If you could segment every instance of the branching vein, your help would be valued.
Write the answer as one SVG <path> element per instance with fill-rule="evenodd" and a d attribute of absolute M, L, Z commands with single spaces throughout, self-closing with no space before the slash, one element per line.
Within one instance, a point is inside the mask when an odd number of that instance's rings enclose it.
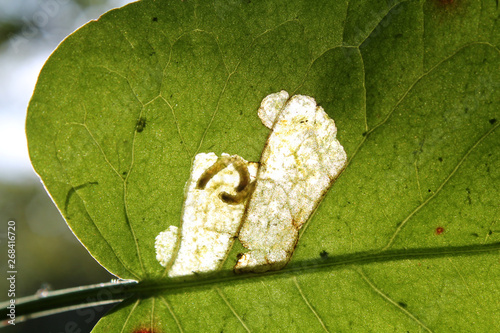
<path fill-rule="evenodd" d="M 247 332 L 251 332 L 250 330 L 239 315 L 238 315 L 234 309 L 230 304 L 226 298 L 223 294 L 221 290 L 217 287 L 215 287 L 215 289 L 219 295 L 223 300 L 228 307 L 232 312 L 236 318 L 240 321 L 241 324 Z"/>
<path fill-rule="evenodd" d="M 370 281 L 362 271 L 362 270 L 358 269 L 357 271 L 366 283 L 378 294 L 385 300 L 396 307 L 417 323 L 424 329 L 429 332 L 432 332 L 430 328 L 429 328 L 422 322 L 407 310 L 400 305 L 379 289 L 375 286 L 373 282 Z"/>
<path fill-rule="evenodd" d="M 305 296 L 298 283 L 296 276 L 294 276 L 293 279 L 294 283 L 302 298 L 313 314 L 315 315 L 319 322 L 325 332 L 329 332 L 327 328 L 317 312 L 314 309 Z"/>
<path fill-rule="evenodd" d="M 396 230 L 387 244 L 382 250 L 387 250 L 391 246 L 395 239 L 402 229 L 411 218 L 421 209 L 429 202 L 438 195 L 443 188 L 457 171 L 476 147 L 499 126 L 500 123 L 493 127 L 480 138 L 476 142 L 466 153 L 458 163 L 452 171 L 441 184 L 435 192 L 431 195 L 422 203 L 417 207 L 401 222 Z"/>
<path fill-rule="evenodd" d="M 134 304 L 132 308 L 126 318 L 124 322 L 123 323 L 122 328 L 120 332 L 120 333 L 124 333 L 127 326 L 128 322 L 130 319 L 133 313 L 139 304 L 140 303 L 140 299 L 138 299 Z"/>
<path fill-rule="evenodd" d="M 181 325 L 180 326 L 180 322 L 173 311 L 170 305 L 164 296 L 160 296 L 160 298 L 166 306 L 170 313 L 172 317 L 176 323 L 179 330 L 179 332 L 183 333 L 184 332 Z"/>

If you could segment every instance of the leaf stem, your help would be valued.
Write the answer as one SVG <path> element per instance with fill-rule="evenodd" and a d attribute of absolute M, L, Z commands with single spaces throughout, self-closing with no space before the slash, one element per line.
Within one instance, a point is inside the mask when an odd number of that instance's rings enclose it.
<path fill-rule="evenodd" d="M 139 298 L 144 298 L 163 293 L 175 294 L 182 293 L 191 288 L 211 288 L 215 285 L 231 282 L 240 283 L 246 283 L 257 282 L 266 277 L 271 276 L 287 278 L 301 274 L 308 274 L 322 270 L 334 270 L 343 268 L 347 266 L 358 266 L 381 262 L 434 259 L 445 257 L 466 256 L 471 256 L 500 251 L 500 241 L 496 243 L 449 247 L 440 247 L 378 251 L 367 251 L 335 256 L 321 256 L 318 252 L 318 259 L 290 262 L 286 269 L 258 274 L 251 273 L 243 274 L 234 274 L 232 270 L 220 271 L 214 274 L 188 276 L 176 279 L 166 278 L 138 282 L 129 280 L 78 287 L 49 292 L 45 296 L 35 295 L 16 299 L 16 322 L 33 318 L 91 306 L 99 304 L 107 304 L 121 301 L 131 296 Z M 9 301 L 0 304 L 0 318 L 7 318 Z M 6 321 L 0 322 L 0 327 L 6 325 Z"/>
<path fill-rule="evenodd" d="M 103 283 L 91 285 L 46 292 L 16 299 L 15 300 L 16 323 L 39 317 L 47 316 L 63 312 L 94 306 L 119 302 L 133 294 L 133 287 L 137 287 L 138 283 L 132 280 L 120 280 L 116 282 Z M 8 319 L 9 308 L 6 308 L 12 303 L 10 301 L 0 303 L 1 308 L 0 313 L 1 318 Z M 0 328 L 8 325 L 6 320 L 0 322 Z"/>

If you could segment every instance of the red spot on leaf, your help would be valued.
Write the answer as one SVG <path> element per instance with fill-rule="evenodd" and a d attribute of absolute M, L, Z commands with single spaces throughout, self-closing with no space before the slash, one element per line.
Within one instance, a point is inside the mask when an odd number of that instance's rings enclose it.
<path fill-rule="evenodd" d="M 456 9 L 464 6 L 459 6 L 459 0 L 434 0 L 432 1 L 435 5 L 435 6 L 441 10 L 443 10 L 446 12 L 448 12 L 452 10 L 454 11 Z"/>
<path fill-rule="evenodd" d="M 157 332 L 152 329 L 148 328 L 139 328 L 141 329 L 137 329 L 133 331 L 131 332 L 133 333 L 153 333 Z"/>
<path fill-rule="evenodd" d="M 442 227 L 437 227 L 435 231 L 436 236 L 437 235 L 441 235 L 444 231 L 445 229 Z"/>
<path fill-rule="evenodd" d="M 141 325 L 142 327 L 132 330 L 131 333 L 160 333 L 163 331 L 159 329 L 160 328 L 154 326 L 153 328 L 148 328 Z"/>

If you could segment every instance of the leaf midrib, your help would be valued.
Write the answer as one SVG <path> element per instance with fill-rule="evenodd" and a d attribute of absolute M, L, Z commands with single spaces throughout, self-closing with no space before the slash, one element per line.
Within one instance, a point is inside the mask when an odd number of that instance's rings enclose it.
<path fill-rule="evenodd" d="M 208 288 L 215 284 L 240 281 L 253 281 L 272 276 L 279 278 L 284 278 L 292 276 L 291 275 L 316 273 L 320 270 L 336 270 L 346 266 L 360 266 L 375 263 L 390 262 L 421 259 L 434 259 L 446 257 L 469 256 L 480 255 L 491 252 L 500 251 L 500 242 L 488 244 L 480 244 L 464 246 L 438 247 L 406 249 L 383 251 L 366 251 L 343 255 L 301 261 L 290 263 L 285 269 L 257 274 L 253 273 L 241 274 L 237 275 L 231 270 L 225 270 L 203 276 L 201 275 L 193 277 L 184 277 L 184 280 L 167 278 L 140 282 L 137 286 L 137 292 L 148 294 L 156 294 L 157 292 L 182 293 L 186 292 L 186 289 L 199 288 Z"/>

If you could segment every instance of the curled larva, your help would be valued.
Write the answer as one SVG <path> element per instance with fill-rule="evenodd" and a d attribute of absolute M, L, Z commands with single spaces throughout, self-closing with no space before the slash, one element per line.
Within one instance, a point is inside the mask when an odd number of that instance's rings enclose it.
<path fill-rule="evenodd" d="M 248 194 L 253 185 L 257 171 L 257 163 L 250 163 L 236 155 L 232 156 L 225 154 L 218 158 L 214 153 L 202 153 L 195 156 L 191 174 L 186 186 L 185 199 L 180 230 L 180 243 L 176 252 L 179 233 L 178 227 L 172 226 L 158 235 L 155 242 L 156 258 L 162 266 L 168 267 L 173 259 L 168 275 L 174 277 L 215 271 L 221 266 L 238 233 Z"/>

